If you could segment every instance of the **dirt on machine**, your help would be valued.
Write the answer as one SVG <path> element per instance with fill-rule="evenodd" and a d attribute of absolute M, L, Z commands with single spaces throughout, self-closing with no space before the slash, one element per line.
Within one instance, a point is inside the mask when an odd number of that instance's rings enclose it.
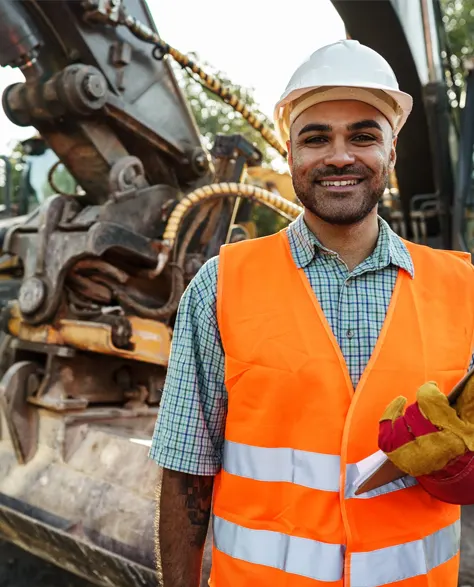
<path fill-rule="evenodd" d="M 251 221 L 254 207 L 263 205 L 290 222 L 302 212 L 291 185 L 291 177 L 264 166 L 262 154 L 244 135 L 216 135 L 212 148 L 207 149 L 170 63 L 177 63 L 246 119 L 284 160 L 287 153 L 265 122 L 193 61 L 162 40 L 145 0 L 3 0 L 0 6 L 0 66 L 20 68 L 26 80 L 9 86 L 3 94 L 3 112 L 16 125 L 36 128 L 39 141 L 71 175 L 75 188 L 67 191 L 55 184 L 52 173 L 47 174 L 53 192 L 34 205 L 0 217 L 0 278 L 13 287 L 1 300 L 0 395 L 0 538 L 102 587 L 154 586 L 160 583 L 159 560 L 155 547 L 157 465 L 147 457 L 166 374 L 177 308 L 184 289 L 200 268 L 226 243 L 259 235 Z M 427 52 L 429 27 L 410 30 L 400 15 L 399 2 L 333 1 L 353 36 L 393 61 L 401 84 L 416 97 L 431 92 L 406 132 L 417 140 L 399 139 L 399 163 L 379 211 L 402 236 L 443 248 L 473 249 L 471 174 L 473 138 L 467 131 L 468 125 L 458 125 L 456 161 L 449 151 L 450 126 L 459 114 L 446 105 L 446 80 L 422 72 L 431 62 L 420 65 L 413 39 Z M 474 531 L 470 529 L 472 514 L 466 510 L 464 551 L 474 550 Z M 416 179 L 412 173 L 411 157 L 415 147 L 421 151 Z M 203 586 L 210 568 L 210 536 L 206 547 Z M 471 88 L 463 116 L 474 110 L 474 94 Z M 474 578 L 474 565 L 468 556 L 463 575 Z M 422 22 L 430 2 L 415 2 Z M 392 60 L 390 39 L 404 46 Z M 368 9 L 369 29 L 355 16 Z M 432 112 L 445 108 L 441 126 Z M 430 50 L 441 51 L 441 44 L 430 43 Z M 474 85 L 469 73 L 466 85 Z"/>

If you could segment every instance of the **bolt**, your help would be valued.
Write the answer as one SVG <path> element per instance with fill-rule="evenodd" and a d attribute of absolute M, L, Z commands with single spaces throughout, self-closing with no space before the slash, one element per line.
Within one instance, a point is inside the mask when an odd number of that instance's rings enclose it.
<path fill-rule="evenodd" d="M 106 88 L 104 80 L 102 76 L 98 74 L 90 74 L 85 77 L 83 82 L 82 87 L 87 97 L 93 100 L 97 100 L 103 98 L 106 92 Z"/>
<path fill-rule="evenodd" d="M 31 277 L 24 281 L 21 287 L 18 295 L 18 299 L 20 310 L 24 315 L 30 315 L 35 313 L 40 308 L 47 296 L 46 286 L 42 280 L 36 277 Z"/>

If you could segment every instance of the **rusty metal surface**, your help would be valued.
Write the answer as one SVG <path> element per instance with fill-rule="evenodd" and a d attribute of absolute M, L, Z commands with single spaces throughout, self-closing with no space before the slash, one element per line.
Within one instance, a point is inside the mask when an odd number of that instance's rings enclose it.
<path fill-rule="evenodd" d="M 0 389 L 6 390 L 3 394 L 7 408 L 6 398 L 16 398 L 14 413 L 30 414 L 31 405 L 42 407 L 58 412 L 65 412 L 83 410 L 83 418 L 89 417 L 91 407 L 98 405 L 110 406 L 109 417 L 119 419 L 130 413 L 136 417 L 141 410 L 151 416 L 153 407 L 159 406 L 166 373 L 165 366 L 158 363 L 138 361 L 118 356 L 109 356 L 105 362 L 102 355 L 90 352 L 84 353 L 67 346 L 50 344 L 10 337 L 5 337 L 0 348 L 1 355 L 0 368 L 4 374 Z M 28 437 L 28 430 L 23 430 L 24 443 Z M 140 341 L 144 339 L 144 334 L 139 334 Z M 15 374 L 24 374 L 23 379 Z M 9 419 L 7 424 L 13 426 Z"/>
<path fill-rule="evenodd" d="M 156 417 L 156 410 L 136 415 L 129 412 L 122 419 L 119 411 L 97 409 L 92 413 L 60 416 L 38 408 L 39 422 L 38 450 L 28 463 L 21 465 L 16 462 L 11 436 L 5 426 L 5 413 L 1 414 L 0 469 L 5 475 L 0 475 L 0 534 L 24 548 L 102 585 L 126 586 L 133 585 L 153 585 L 156 565 L 154 552 L 153 527 L 155 512 L 155 492 L 159 477 L 158 467 L 147 457 L 148 446 Z"/>
<path fill-rule="evenodd" d="M 109 175 L 109 193 L 112 198 L 116 200 L 131 193 L 133 194 L 135 190 L 145 188 L 147 184 L 145 177 L 143 164 L 141 160 L 136 157 L 129 156 L 120 159 L 112 168 Z"/>
<path fill-rule="evenodd" d="M 150 276 L 140 278 L 141 273 L 155 268 L 159 265 L 162 248 L 158 236 L 164 225 L 161 207 L 167 202 L 176 198 L 176 190 L 166 186 L 155 186 L 141 189 L 134 188 L 126 194 L 111 200 L 102 210 L 96 207 L 83 209 L 77 199 L 61 196 L 52 197 L 22 224 L 11 228 L 7 231 L 3 247 L 4 251 L 19 258 L 24 268 L 24 278 L 19 294 L 20 309 L 25 320 L 33 324 L 39 324 L 51 319 L 65 300 L 64 282 L 78 296 L 88 292 L 89 282 L 83 280 L 84 276 L 78 268 L 74 273 L 75 264 L 87 259 L 101 261 L 102 268 L 108 265 L 109 271 L 102 273 L 100 262 L 96 266 L 96 274 L 101 275 L 102 283 L 97 283 L 94 291 L 97 299 L 92 298 L 99 306 L 119 304 L 122 297 L 135 301 L 134 310 L 145 314 L 147 305 L 160 307 L 160 291 L 168 288 L 169 277 L 155 274 L 156 287 L 150 289 Z M 125 173 L 131 168 L 126 166 L 121 170 Z"/>
<path fill-rule="evenodd" d="M 153 45 L 145 44 L 123 27 L 119 34 L 109 27 L 85 22 L 83 4 L 75 1 L 37 2 L 37 9 L 29 15 L 22 2 L 15 2 L 16 14 L 6 13 L 1 26 L 6 38 L 15 38 L 19 22 L 38 42 L 35 67 L 26 68 L 26 84 L 17 84 L 5 101 L 7 115 L 19 124 L 36 126 L 58 154 L 67 164 L 92 201 L 105 200 L 107 195 L 107 176 L 110 165 L 106 153 L 108 143 L 116 142 L 126 154 L 142 157 L 144 150 L 155 150 L 155 157 L 145 161 L 146 173 L 150 183 L 169 182 L 170 177 L 186 182 L 200 180 L 202 175 L 192 164 L 193 153 L 202 148 L 197 127 L 168 62 L 156 60 L 152 55 Z M 100 113 L 109 141 L 99 144 L 81 128 L 81 119 L 93 117 L 95 112 Z M 156 31 L 144 0 L 126 0 L 127 11 Z M 10 52 L 11 46 L 4 45 L 3 52 Z M 5 55 L 0 55 L 2 62 L 8 61 Z"/>
<path fill-rule="evenodd" d="M 171 345 L 171 329 L 163 323 L 131 316 L 126 319 L 131 327 L 130 348 L 118 348 L 113 342 L 113 326 L 104 319 L 100 322 L 91 322 L 75 320 L 59 320 L 54 326 L 50 325 L 32 326 L 22 321 L 14 304 L 8 320 L 8 332 L 21 340 L 52 345 L 63 345 L 93 353 L 99 353 L 164 366 L 168 364 Z"/>
<path fill-rule="evenodd" d="M 32 554 L 13 543 L 0 539 L 0 585 L 3 587 L 31 587 L 31 578 L 34 577 L 34 587 L 95 587 L 97 586 L 84 578 L 73 574 L 51 563 Z"/>
<path fill-rule="evenodd" d="M 13 364 L 2 379 L 0 387 L 0 408 L 4 411 L 12 445 L 18 463 L 28 462 L 37 451 L 38 420 L 37 412 L 27 401 L 27 397 L 37 390 L 39 383 L 37 375 L 38 365 L 27 360 Z"/>
<path fill-rule="evenodd" d="M 5 239 L 5 251 L 20 258 L 24 269 L 24 280 L 18 294 L 23 320 L 35 325 L 47 322 L 64 312 L 64 304 L 74 313 L 96 319 L 103 306 L 114 304 L 143 318 L 170 320 L 184 288 L 183 268 L 175 266 L 160 280 L 167 256 L 160 248 L 160 238 L 166 219 L 165 205 L 178 201 L 181 195 L 211 180 L 208 154 L 203 150 L 198 130 L 187 103 L 166 60 L 157 60 L 153 55 L 153 47 L 138 39 L 125 28 L 120 27 L 120 34 L 91 16 L 100 14 L 93 8 L 86 25 L 86 4 L 63 0 L 36 4 L 32 18 L 28 17 L 23 3 L 5 14 L 4 31 L 14 32 L 18 19 L 37 33 L 38 41 L 37 68 L 27 69 L 26 82 L 10 86 L 4 95 L 4 108 L 10 118 L 19 124 L 35 125 L 86 193 L 79 198 L 54 196 L 20 227 L 10 230 Z M 91 281 L 73 270 L 74 264 L 86 257 L 99 259 L 123 271 L 131 269 L 132 283 L 121 281 L 117 284 L 107 274 Z M 126 0 L 127 14 L 155 31 L 149 11 L 143 0 Z M 133 84 L 125 83 L 127 72 L 133 72 Z M 89 216 L 88 226 L 76 221 L 80 217 Z M 155 295 L 143 282 L 153 280 Z M 81 208 L 94 208 L 91 215 Z"/>
<path fill-rule="evenodd" d="M 19 511 L 2 504 L 4 497 L 0 492 L 0 536 L 28 551 L 73 573 L 83 577 L 101 587 L 128 587 L 132 586 L 149 587 L 159 587 L 160 579 L 153 568 L 147 568 L 116 555 L 115 551 L 119 549 L 116 544 L 109 550 L 105 550 L 77 537 L 74 532 L 68 533 L 59 528 L 40 522 L 35 515 L 39 516 L 45 514 L 38 514 L 37 510 L 27 509 L 27 516 Z M 24 508 L 24 501 L 20 504 Z M 64 526 L 67 523 L 61 520 Z"/>

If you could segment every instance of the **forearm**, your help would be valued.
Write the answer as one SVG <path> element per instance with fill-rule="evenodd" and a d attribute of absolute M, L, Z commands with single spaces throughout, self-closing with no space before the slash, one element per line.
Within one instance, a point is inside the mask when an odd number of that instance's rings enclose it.
<path fill-rule="evenodd" d="M 196 476 L 164 469 L 163 474 L 159 502 L 159 511 L 157 517 L 157 540 L 159 544 L 159 555 L 161 559 L 161 569 L 163 577 L 163 587 L 199 587 L 201 578 L 201 570 L 204 546 L 208 529 L 211 507 L 213 483 L 213 476 Z"/>

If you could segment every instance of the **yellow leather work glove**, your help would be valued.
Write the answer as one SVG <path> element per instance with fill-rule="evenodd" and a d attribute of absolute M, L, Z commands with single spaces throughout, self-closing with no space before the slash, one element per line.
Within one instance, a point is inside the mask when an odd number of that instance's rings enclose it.
<path fill-rule="evenodd" d="M 379 447 L 400 470 L 415 477 L 426 475 L 443 470 L 450 461 L 474 449 L 474 377 L 471 377 L 454 407 L 450 406 L 447 398 L 433 381 L 426 383 L 417 390 L 416 401 L 405 410 L 407 399 L 401 396 L 397 397 L 387 406 L 380 421 L 379 436 Z"/>

